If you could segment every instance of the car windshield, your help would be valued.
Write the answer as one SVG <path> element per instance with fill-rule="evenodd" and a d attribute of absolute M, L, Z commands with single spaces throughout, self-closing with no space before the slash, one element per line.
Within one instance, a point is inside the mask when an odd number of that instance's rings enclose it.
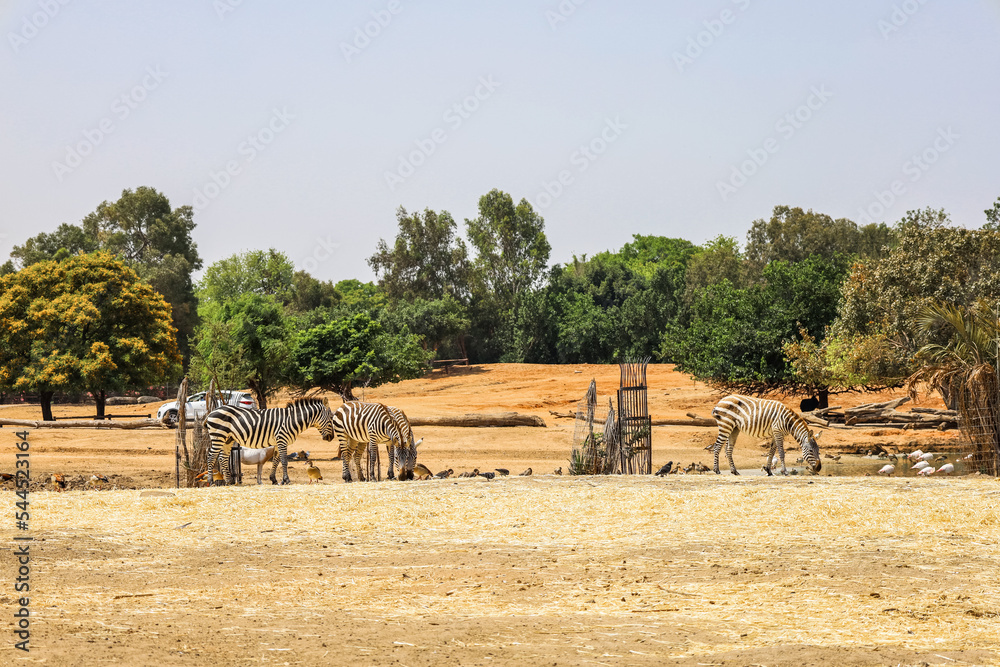
<path fill-rule="evenodd" d="M 205 399 L 206 392 L 203 392 L 190 396 L 187 400 L 188 403 L 202 401 Z"/>

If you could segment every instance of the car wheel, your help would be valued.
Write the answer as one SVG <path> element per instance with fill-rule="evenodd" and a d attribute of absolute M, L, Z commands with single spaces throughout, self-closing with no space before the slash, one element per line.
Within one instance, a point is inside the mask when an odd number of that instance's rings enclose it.
<path fill-rule="evenodd" d="M 178 410 L 169 410 L 165 415 L 164 422 L 171 425 L 176 425 L 178 422 Z"/>

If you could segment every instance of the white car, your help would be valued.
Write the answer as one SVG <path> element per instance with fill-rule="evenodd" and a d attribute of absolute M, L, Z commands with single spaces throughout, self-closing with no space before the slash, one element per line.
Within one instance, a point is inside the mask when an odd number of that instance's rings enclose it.
<path fill-rule="evenodd" d="M 219 392 L 223 404 L 246 408 L 256 408 L 256 403 L 250 393 L 229 390 Z M 197 417 L 203 416 L 206 411 L 206 392 L 201 392 L 192 395 L 187 399 L 185 413 L 186 421 L 192 421 Z M 157 413 L 157 421 L 165 421 L 169 423 L 176 423 L 178 419 L 178 404 L 176 400 L 161 405 Z"/>

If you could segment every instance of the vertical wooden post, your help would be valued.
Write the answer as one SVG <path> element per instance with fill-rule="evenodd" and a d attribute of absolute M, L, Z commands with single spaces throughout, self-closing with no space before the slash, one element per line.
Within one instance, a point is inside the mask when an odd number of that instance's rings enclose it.
<path fill-rule="evenodd" d="M 180 451 L 183 446 L 185 461 L 189 461 L 188 452 L 186 442 L 186 405 L 188 386 L 188 380 L 186 376 L 182 381 L 179 388 L 177 396 L 178 408 L 178 428 L 175 439 L 175 455 L 176 459 L 175 474 L 176 487 L 179 488 Z"/>

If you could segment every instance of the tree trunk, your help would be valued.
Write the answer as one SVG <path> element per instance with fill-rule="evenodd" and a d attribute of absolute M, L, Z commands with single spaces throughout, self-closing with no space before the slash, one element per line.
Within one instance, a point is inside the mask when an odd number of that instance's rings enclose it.
<path fill-rule="evenodd" d="M 40 391 L 39 395 L 42 413 L 42 421 L 54 421 L 51 404 L 54 391 Z"/>
<path fill-rule="evenodd" d="M 106 405 L 106 393 L 103 389 L 96 391 L 90 391 L 95 400 L 96 408 L 96 419 L 103 419 L 105 415 Z"/>
<path fill-rule="evenodd" d="M 338 392 L 341 396 L 344 402 L 353 401 L 357 400 L 354 395 L 352 389 L 352 383 L 348 382 L 341 385 Z"/>
<path fill-rule="evenodd" d="M 817 393 L 818 404 L 818 409 L 824 409 L 829 407 L 829 389 L 820 389 Z"/>
<path fill-rule="evenodd" d="M 257 404 L 257 408 L 261 410 L 267 409 L 267 397 L 262 387 L 255 381 L 251 380 L 248 384 L 251 391 L 254 395 Z"/>

